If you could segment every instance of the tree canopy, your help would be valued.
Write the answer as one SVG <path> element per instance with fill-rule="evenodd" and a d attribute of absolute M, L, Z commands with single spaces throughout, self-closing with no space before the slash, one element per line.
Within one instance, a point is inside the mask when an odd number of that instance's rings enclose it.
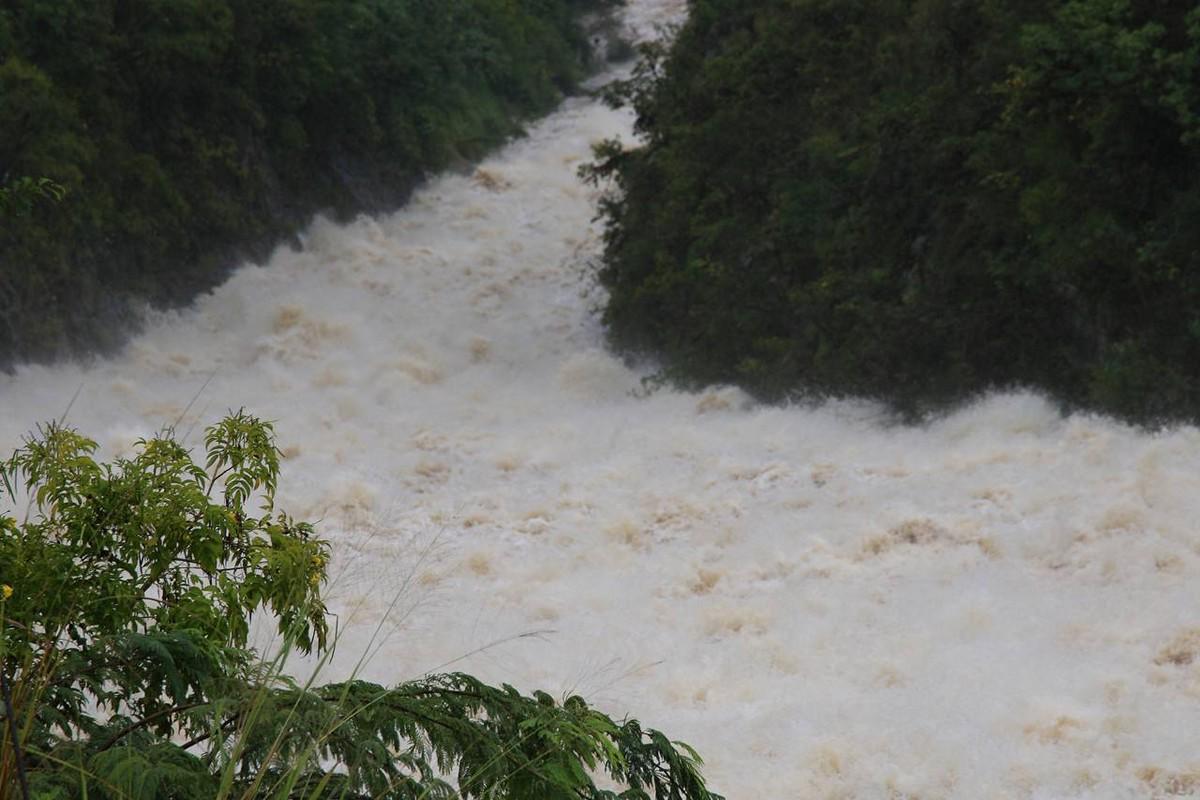
<path fill-rule="evenodd" d="M 120 342 L 140 303 L 182 303 L 219 281 L 238 258 L 261 256 L 324 210 L 339 216 L 397 206 L 424 175 L 476 157 L 518 131 L 521 118 L 552 106 L 582 75 L 589 50 L 578 14 L 613 4 L 614 0 L 13 0 L 0 6 L 0 187 L 25 176 L 48 177 L 69 192 L 67 202 L 0 221 L 0 368 L 15 357 L 44 358 Z"/>
<path fill-rule="evenodd" d="M 605 205 L 609 228 L 601 279 L 611 295 L 604 315 L 613 344 L 626 352 L 658 358 L 665 375 L 689 384 L 732 382 L 768 399 L 848 393 L 884 398 L 908 411 L 931 408 L 995 386 L 1037 385 L 1066 401 L 1145 419 L 1200 415 L 1200 118 L 1200 7 L 1172 0 L 980 0 L 692 0 L 690 17 L 670 49 L 651 48 L 636 77 L 613 92 L 635 106 L 644 145 L 630 150 L 612 142 L 601 148 L 593 176 L 615 176 L 620 192 Z"/>

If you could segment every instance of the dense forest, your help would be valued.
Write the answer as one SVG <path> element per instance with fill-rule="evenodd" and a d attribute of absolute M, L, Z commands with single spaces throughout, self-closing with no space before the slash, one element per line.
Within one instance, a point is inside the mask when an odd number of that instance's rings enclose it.
<path fill-rule="evenodd" d="M 518 131 L 519 118 L 547 109 L 582 76 L 590 52 L 578 16 L 616 3 L 612 0 L 15 0 L 0 7 L 0 188 L 0 336 L 0 368 L 14 357 L 44 358 L 118 343 L 143 300 L 163 305 L 185 301 L 216 282 L 241 257 L 261 257 L 320 210 L 339 215 L 395 207 L 428 172 L 464 163 Z M 45 194 L 63 195 L 60 202 L 41 202 L 37 189 L 47 179 Z"/>
<path fill-rule="evenodd" d="M 605 316 L 612 342 L 626 353 L 656 357 L 665 376 L 689 385 L 732 381 L 767 399 L 846 393 L 886 398 L 904 411 L 930 409 L 992 387 L 1037 385 L 1066 402 L 1146 419 L 1200 414 L 1200 6 L 1179 0 L 692 0 L 690 17 L 670 49 L 650 48 L 637 74 L 614 93 L 635 106 L 644 146 L 629 151 L 613 141 L 600 148 L 593 175 L 615 177 L 622 192 L 607 202 L 607 252 L 599 275 L 611 294 Z"/>

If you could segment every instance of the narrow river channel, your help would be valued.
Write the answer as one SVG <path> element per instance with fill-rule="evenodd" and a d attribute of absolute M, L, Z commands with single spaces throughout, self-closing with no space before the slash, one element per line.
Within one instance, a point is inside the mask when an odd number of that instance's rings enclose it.
<path fill-rule="evenodd" d="M 315 521 L 335 552 L 330 598 L 342 637 L 327 676 L 343 676 L 367 653 L 363 675 L 388 683 L 446 668 L 553 694 L 580 693 L 614 716 L 630 714 L 698 747 L 714 789 L 734 800 L 777 798 L 1140 798 L 1200 792 L 1200 432 L 1190 426 L 1145 433 L 1096 416 L 1063 416 L 1036 394 L 997 394 L 922 427 L 894 426 L 870 403 L 834 402 L 818 407 L 760 407 L 735 390 L 642 392 L 641 375 L 605 352 L 587 269 L 600 250 L 594 191 L 575 176 L 594 141 L 630 132 L 630 116 L 577 97 L 469 174 L 434 179 L 399 213 L 343 226 L 314 222 L 300 250 L 282 249 L 266 264 L 248 265 L 188 310 L 156 316 L 120 356 L 85 366 L 26 367 L 0 379 L 0 446 L 9 451 L 36 422 L 60 415 L 78 390 L 68 421 L 101 442 L 106 457 L 130 452 L 133 441 L 173 422 L 198 445 L 202 428 L 233 407 L 273 420 L 286 457 L 279 501 L 292 515 Z M 631 0 L 627 16 L 644 36 L 683 13 L 680 0 Z"/>

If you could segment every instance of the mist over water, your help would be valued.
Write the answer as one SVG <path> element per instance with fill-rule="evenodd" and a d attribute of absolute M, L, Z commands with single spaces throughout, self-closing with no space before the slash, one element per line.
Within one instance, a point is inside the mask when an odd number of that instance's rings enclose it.
<path fill-rule="evenodd" d="M 731 798 L 1136 798 L 1200 794 L 1200 431 L 1185 426 L 1150 435 L 1093 415 L 1061 417 L 1049 402 L 1030 394 L 995 395 L 925 427 L 890 427 L 870 404 L 832 403 L 817 409 L 759 407 L 735 390 L 637 394 L 641 376 L 604 351 L 585 265 L 600 252 L 592 191 L 574 175 L 595 140 L 630 131 L 630 117 L 579 97 L 469 175 L 437 178 L 396 215 L 340 226 L 314 222 L 300 251 L 281 250 L 265 265 L 247 266 L 188 311 L 159 315 L 120 357 L 87 366 L 27 367 L 0 379 L 0 446 L 8 452 L 36 422 L 59 416 L 80 387 L 68 421 L 101 442 L 104 457 L 129 453 L 135 440 L 173 423 L 199 447 L 202 428 L 233 407 L 273 420 L 286 457 L 278 504 L 334 542 L 330 599 L 342 636 L 328 679 L 345 676 L 374 641 L 362 675 L 388 683 L 448 668 L 528 689 L 581 694 L 614 716 L 629 713 L 699 748 L 713 787 Z M 629 21 L 643 34 L 683 13 L 682 0 L 630 0 Z"/>

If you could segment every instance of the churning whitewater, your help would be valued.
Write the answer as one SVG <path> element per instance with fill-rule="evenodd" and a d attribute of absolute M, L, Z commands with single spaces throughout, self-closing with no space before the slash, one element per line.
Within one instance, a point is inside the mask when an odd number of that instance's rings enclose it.
<path fill-rule="evenodd" d="M 578 97 L 470 175 L 437 178 L 397 214 L 342 226 L 316 221 L 298 251 L 283 248 L 266 264 L 245 267 L 188 311 L 159 315 L 120 357 L 86 366 L 26 367 L 0 379 L 0 445 L 10 451 L 37 421 L 59 416 L 79 389 L 67 421 L 101 442 L 104 456 L 128 454 L 136 440 L 173 423 L 197 445 L 202 427 L 237 406 L 274 421 L 285 456 L 280 507 L 317 525 L 335 549 L 330 601 L 342 636 L 327 678 L 343 677 L 366 655 L 361 675 L 389 683 L 448 668 L 528 689 L 581 694 L 614 716 L 630 713 L 700 749 L 713 788 L 732 798 L 1133 798 L 1200 794 L 1200 431 L 1186 426 L 1148 435 L 1094 415 L 1063 417 L 1037 395 L 996 395 L 925 427 L 890 427 L 870 404 L 832 403 L 818 409 L 755 406 L 735 390 L 640 393 L 640 376 L 604 351 L 586 270 L 599 251 L 594 192 L 575 176 L 593 141 L 630 132 L 630 115 Z M 626 14 L 643 36 L 683 13 L 682 0 L 634 0 Z"/>

